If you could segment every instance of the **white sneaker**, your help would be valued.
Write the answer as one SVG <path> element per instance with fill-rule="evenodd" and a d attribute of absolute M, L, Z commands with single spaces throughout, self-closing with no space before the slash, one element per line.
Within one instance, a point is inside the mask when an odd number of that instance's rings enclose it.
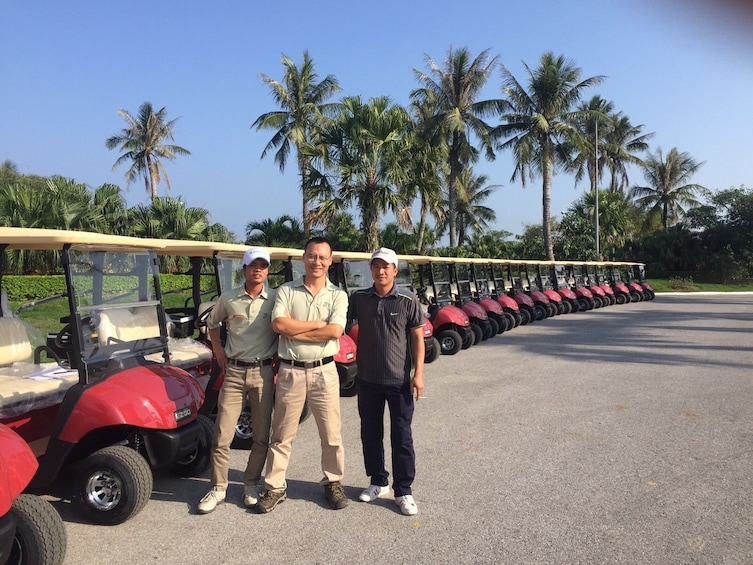
<path fill-rule="evenodd" d="M 244 490 L 243 503 L 246 508 L 249 508 L 255 505 L 258 501 L 258 487 L 254 485 L 245 485 Z"/>
<path fill-rule="evenodd" d="M 213 487 L 201 500 L 198 505 L 197 509 L 199 514 L 207 514 L 215 510 L 216 506 L 224 501 L 226 497 L 226 490 L 218 487 Z"/>
<path fill-rule="evenodd" d="M 395 497 L 395 503 L 399 506 L 402 513 L 409 516 L 416 515 L 418 512 L 417 506 L 412 496 L 413 495 L 404 495 L 402 496 Z"/>
<path fill-rule="evenodd" d="M 365 502 L 370 502 L 375 500 L 383 496 L 388 494 L 390 490 L 389 486 L 382 486 L 370 484 L 367 488 L 363 490 L 359 496 L 359 500 Z"/>

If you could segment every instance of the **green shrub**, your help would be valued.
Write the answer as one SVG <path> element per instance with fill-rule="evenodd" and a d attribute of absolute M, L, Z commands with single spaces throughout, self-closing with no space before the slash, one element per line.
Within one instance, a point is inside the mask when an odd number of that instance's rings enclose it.
<path fill-rule="evenodd" d="M 24 303 L 59 294 L 66 294 L 65 275 L 4 275 L 2 279 L 2 290 L 6 292 L 9 300 L 16 303 Z M 160 285 L 163 293 L 192 287 L 191 276 L 181 275 L 161 274 L 160 279 Z M 125 281 L 123 277 L 116 277 L 113 282 L 117 280 L 122 289 L 107 287 L 107 291 L 128 290 L 133 287 L 132 281 Z M 211 277 L 202 277 L 202 291 L 208 291 L 213 288 L 214 282 Z"/>
<path fill-rule="evenodd" d="M 698 287 L 694 283 L 692 277 L 671 277 L 668 284 L 669 288 L 676 291 L 697 291 Z"/>

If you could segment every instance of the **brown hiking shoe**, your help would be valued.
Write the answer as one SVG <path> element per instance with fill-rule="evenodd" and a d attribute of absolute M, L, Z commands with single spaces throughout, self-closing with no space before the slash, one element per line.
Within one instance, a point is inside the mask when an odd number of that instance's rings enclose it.
<path fill-rule="evenodd" d="M 348 505 L 349 501 L 345 494 L 342 486 L 340 482 L 335 482 L 324 485 L 325 496 L 331 507 L 336 510 L 345 508 Z"/>
<path fill-rule="evenodd" d="M 282 502 L 286 499 L 286 491 L 274 491 L 266 490 L 261 495 L 257 503 L 252 507 L 259 513 L 268 513 L 272 511 L 276 505 Z"/>

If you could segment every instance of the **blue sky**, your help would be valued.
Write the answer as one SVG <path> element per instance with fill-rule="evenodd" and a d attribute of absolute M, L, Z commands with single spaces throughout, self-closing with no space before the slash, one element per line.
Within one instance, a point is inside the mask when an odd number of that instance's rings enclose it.
<path fill-rule="evenodd" d="M 682 0 L 591 0 L 510 2 L 501 0 L 344 2 L 325 0 L 143 2 L 0 0 L 3 28 L 0 45 L 0 162 L 10 158 L 22 173 L 59 174 L 94 187 L 112 182 L 126 189 L 125 167 L 111 171 L 119 152 L 106 149 L 103 141 L 125 127 L 116 110 L 123 108 L 135 114 L 143 101 L 167 108 L 169 119 L 178 118 L 175 142 L 193 153 L 165 164 L 173 187 L 169 194 L 210 211 L 213 221 L 222 223 L 242 237 L 247 222 L 300 214 L 300 197 L 293 161 L 282 175 L 271 157 L 259 158 L 272 133 L 249 128 L 259 114 L 276 109 L 259 72 L 280 80 L 282 52 L 298 63 L 307 48 L 321 77 L 332 73 L 343 89 L 340 95 L 387 96 L 404 105 L 417 85 L 412 69 L 426 70 L 425 55 L 442 62 L 449 47 L 467 47 L 473 56 L 488 48 L 522 83 L 525 79 L 522 61 L 534 68 L 543 52 L 563 54 L 583 69 L 583 76 L 605 75 L 609 78 L 587 95 L 599 94 L 654 135 L 651 150 L 677 148 L 706 163 L 692 180 L 713 189 L 753 185 L 753 162 L 750 137 L 753 126 L 753 11 L 746 1 Z M 487 202 L 498 214 L 495 228 L 521 234 L 524 224 L 541 223 L 541 190 L 539 180 L 525 188 L 509 180 L 514 169 L 510 155 L 501 153 L 494 162 L 480 161 L 475 170 L 501 186 Z M 559 214 L 584 192 L 585 184 L 575 187 L 571 175 L 554 177 L 552 211 Z M 148 199 L 142 183 L 133 183 L 125 192 L 130 207 Z M 484 92 L 484 98 L 500 97 L 501 74 L 496 70 Z M 640 171 L 633 170 L 630 183 L 643 183 Z"/>

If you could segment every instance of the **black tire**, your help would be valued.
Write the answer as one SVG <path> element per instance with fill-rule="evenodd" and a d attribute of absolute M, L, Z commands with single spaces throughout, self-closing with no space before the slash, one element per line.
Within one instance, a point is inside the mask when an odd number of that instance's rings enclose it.
<path fill-rule="evenodd" d="M 540 321 L 548 317 L 548 310 L 546 306 L 539 303 L 534 305 L 534 316 L 536 321 Z"/>
<path fill-rule="evenodd" d="M 440 352 L 444 355 L 453 355 L 459 352 L 462 346 L 463 341 L 459 333 L 452 329 L 444 329 L 439 332 L 436 337 L 440 345 Z"/>
<path fill-rule="evenodd" d="M 497 335 L 497 332 L 492 333 L 492 326 L 489 322 L 488 318 L 485 320 L 481 320 L 478 324 L 483 334 L 481 337 L 481 341 L 485 341 L 494 335 Z"/>
<path fill-rule="evenodd" d="M 472 329 L 472 324 L 467 327 L 463 328 L 463 332 L 460 333 L 462 342 L 461 343 L 461 349 L 465 350 L 469 348 L 474 345 L 475 341 L 475 335 Z"/>
<path fill-rule="evenodd" d="M 146 504 L 150 498 L 153 486 L 153 477 L 149 464 L 144 457 L 129 447 L 117 445 L 104 448 L 92 454 L 83 461 L 80 471 L 75 479 L 76 485 L 76 504 L 80 513 L 90 521 L 102 525 L 116 525 L 124 522 L 139 512 Z"/>
<path fill-rule="evenodd" d="M 618 305 L 622 305 L 626 303 L 628 301 L 628 297 L 623 293 L 620 293 L 616 295 L 616 302 Z"/>
<path fill-rule="evenodd" d="M 488 321 L 491 327 L 492 335 L 497 335 L 502 333 L 505 331 L 504 320 L 499 320 L 496 318 L 490 316 Z"/>
<path fill-rule="evenodd" d="M 340 397 L 353 397 L 357 395 L 358 391 L 358 387 L 357 383 L 354 378 L 349 384 L 345 386 L 341 386 L 340 391 Z"/>
<path fill-rule="evenodd" d="M 580 311 L 580 304 L 578 300 L 574 299 L 569 301 L 571 305 L 571 309 L 572 313 L 576 313 Z"/>
<path fill-rule="evenodd" d="M 431 337 L 431 345 L 427 344 L 425 351 L 425 356 L 424 363 L 431 363 L 435 361 L 439 357 L 440 353 L 440 345 L 438 340 L 434 337 Z"/>
<path fill-rule="evenodd" d="M 594 308 L 598 309 L 602 307 L 603 305 L 603 301 L 600 295 L 595 294 L 593 298 L 594 304 Z"/>
<path fill-rule="evenodd" d="M 501 324 L 503 324 L 505 328 L 504 331 L 507 332 L 515 328 L 517 324 L 516 323 L 516 318 L 512 313 L 508 312 L 504 312 L 502 318 Z"/>
<path fill-rule="evenodd" d="M 636 291 L 631 291 L 630 294 L 630 301 L 633 302 L 640 302 L 642 299 L 642 294 L 641 294 Z"/>
<path fill-rule="evenodd" d="M 253 443 L 253 435 L 250 410 L 245 405 L 236 424 L 233 440 L 231 444 L 231 449 L 242 450 L 250 450 Z"/>
<path fill-rule="evenodd" d="M 569 300 L 563 299 L 562 303 L 562 313 L 564 314 L 568 314 L 572 313 L 573 308 L 572 304 Z"/>
<path fill-rule="evenodd" d="M 253 435 L 251 413 L 248 407 L 244 407 L 236 425 L 233 440 L 231 444 L 231 449 L 236 450 L 250 450 L 253 444 Z M 310 409 L 308 403 L 305 401 L 301 415 L 299 419 L 299 424 L 304 422 L 310 415 Z M 357 386 L 354 379 L 353 384 L 354 393 L 350 396 L 357 394 Z M 342 388 L 339 395 L 343 396 Z"/>
<path fill-rule="evenodd" d="M 483 340 L 484 332 L 481 326 L 478 322 L 471 322 L 471 327 L 473 334 L 473 345 L 479 344 Z"/>
<path fill-rule="evenodd" d="M 200 426 L 200 430 L 196 448 L 191 454 L 175 463 L 171 469 L 171 471 L 174 475 L 182 477 L 194 477 L 201 476 L 209 467 L 211 459 L 211 455 L 214 432 L 214 423 L 210 418 L 202 414 L 198 414 L 197 419 Z"/>
<path fill-rule="evenodd" d="M 588 311 L 590 309 L 589 306 L 589 299 L 586 297 L 582 297 L 578 298 L 579 309 L 578 310 L 582 312 Z"/>
<path fill-rule="evenodd" d="M 521 313 L 519 309 L 518 311 L 510 312 L 505 312 L 506 316 L 512 316 L 514 323 L 509 329 L 520 326 L 523 318 Z"/>
<path fill-rule="evenodd" d="M 534 321 L 534 316 L 532 310 L 528 307 L 524 307 L 520 309 L 520 313 L 522 318 L 521 325 L 526 325 Z"/>
<path fill-rule="evenodd" d="M 43 499 L 31 494 L 22 494 L 13 502 L 11 510 L 17 522 L 16 530 L 7 565 L 58 565 L 64 562 L 67 538 L 64 524 L 58 513 L 50 503 Z"/>
<path fill-rule="evenodd" d="M 552 317 L 556 316 L 559 312 L 558 313 L 557 304 L 551 302 L 546 305 L 548 316 L 546 317 Z"/>
<path fill-rule="evenodd" d="M 499 330 L 499 326 L 495 325 L 493 327 L 491 317 L 486 320 L 481 322 L 481 329 L 484 330 L 484 342 L 491 337 L 497 335 L 497 331 Z"/>

